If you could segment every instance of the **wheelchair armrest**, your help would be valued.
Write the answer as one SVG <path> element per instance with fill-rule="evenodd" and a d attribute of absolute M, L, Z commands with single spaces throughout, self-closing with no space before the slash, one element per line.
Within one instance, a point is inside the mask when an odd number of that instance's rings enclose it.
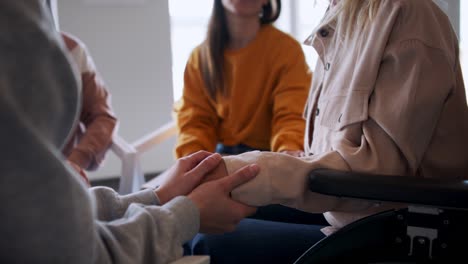
<path fill-rule="evenodd" d="M 387 201 L 418 205 L 434 206 L 444 208 L 449 208 L 468 209 L 468 181 L 459 179 L 441 179 L 388 175 L 378 175 L 354 172 L 346 172 L 327 169 L 319 169 L 309 172 L 309 190 L 315 192 L 327 195 L 342 197 L 381 201 Z"/>

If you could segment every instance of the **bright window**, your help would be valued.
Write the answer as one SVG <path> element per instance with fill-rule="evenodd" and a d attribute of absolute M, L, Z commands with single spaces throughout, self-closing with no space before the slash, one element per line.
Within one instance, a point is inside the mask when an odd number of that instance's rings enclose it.
<path fill-rule="evenodd" d="M 174 96 L 174 101 L 180 98 L 182 94 L 183 84 L 183 76 L 185 65 L 192 50 L 205 39 L 207 25 L 211 11 L 213 0 L 169 0 L 169 8 L 171 23 L 172 62 Z"/>

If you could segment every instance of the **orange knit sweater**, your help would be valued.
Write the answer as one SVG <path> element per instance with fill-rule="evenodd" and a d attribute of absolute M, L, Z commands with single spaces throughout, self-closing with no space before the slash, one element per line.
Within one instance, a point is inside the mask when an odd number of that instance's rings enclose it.
<path fill-rule="evenodd" d="M 188 61 L 185 70 L 183 95 L 180 101 L 176 103 L 174 109 L 176 114 L 178 127 L 178 137 L 175 151 L 176 157 L 181 157 L 200 150 L 214 151 L 218 142 L 231 146 L 242 143 L 253 148 L 276 151 L 289 150 L 302 150 L 305 122 L 302 115 L 311 82 L 311 72 L 306 62 L 300 44 L 290 36 L 269 25 L 264 25 L 260 30 L 255 39 L 245 47 L 237 50 L 225 50 L 224 74 L 229 94 L 228 98 L 218 95 L 216 101 L 210 98 L 205 88 L 199 67 L 200 47 L 195 48 Z"/>

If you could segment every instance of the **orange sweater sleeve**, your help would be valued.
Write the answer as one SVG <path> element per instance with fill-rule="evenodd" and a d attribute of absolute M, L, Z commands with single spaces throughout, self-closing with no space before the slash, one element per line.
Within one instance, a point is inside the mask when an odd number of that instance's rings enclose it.
<path fill-rule="evenodd" d="M 184 74 L 184 85 L 183 94 L 181 100 L 175 104 L 174 110 L 178 129 L 178 136 L 175 149 L 175 156 L 179 158 L 200 150 L 210 151 L 214 152 L 217 141 L 217 134 L 219 122 L 214 104 L 205 90 L 198 64 L 199 49 L 197 48 L 192 53 L 187 63 Z"/>
<path fill-rule="evenodd" d="M 282 64 L 280 70 L 277 84 L 272 94 L 273 110 L 271 151 L 297 150 L 303 150 L 303 142 L 305 127 L 305 121 L 303 117 L 303 113 L 309 90 L 311 83 L 312 74 L 306 62 L 304 54 L 298 42 L 293 45 L 289 45 L 283 48 L 285 52 L 282 52 L 282 57 L 276 58 L 277 62 Z"/>

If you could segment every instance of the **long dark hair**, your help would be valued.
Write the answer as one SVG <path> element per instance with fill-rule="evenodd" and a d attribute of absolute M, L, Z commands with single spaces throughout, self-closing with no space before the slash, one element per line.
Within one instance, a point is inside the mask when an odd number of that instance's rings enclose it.
<path fill-rule="evenodd" d="M 223 95 L 227 95 L 227 90 L 225 86 L 224 79 L 223 64 L 224 66 L 224 51 L 229 40 L 229 34 L 227 26 L 226 15 L 221 0 L 215 0 L 214 2 L 212 14 L 208 26 L 208 30 L 206 38 L 201 47 L 201 51 L 200 68 L 202 72 L 202 77 L 207 91 L 212 99 L 216 99 L 217 90 Z M 262 12 L 259 18 L 261 24 L 270 24 L 277 20 L 281 11 L 281 0 L 270 0 L 267 4 L 262 7 Z"/>

